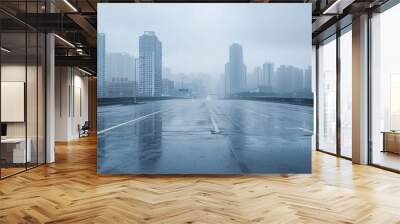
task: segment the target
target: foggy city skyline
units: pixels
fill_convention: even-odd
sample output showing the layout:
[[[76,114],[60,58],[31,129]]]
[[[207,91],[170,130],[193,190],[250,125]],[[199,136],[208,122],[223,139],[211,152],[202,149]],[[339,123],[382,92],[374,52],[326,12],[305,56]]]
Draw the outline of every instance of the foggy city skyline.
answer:
[[[236,4],[232,5],[226,4],[202,4],[198,7],[193,4],[177,5],[173,7],[160,5],[151,8],[148,4],[136,4],[132,5],[126,4],[99,4],[99,33],[105,33],[106,54],[127,54],[136,59],[139,55],[139,48],[138,37],[146,31],[154,31],[162,44],[162,67],[171,69],[174,74],[182,74],[205,73],[216,79],[225,72],[225,64],[229,59],[229,47],[235,43],[240,44],[243,49],[243,62],[247,67],[247,73],[267,62],[273,63],[276,68],[282,65],[289,65],[305,69],[310,65],[310,51],[311,46],[298,44],[311,39],[308,34],[298,35],[298,29],[308,28],[310,24],[303,24],[304,20],[296,20],[296,15],[305,13],[296,7],[296,3],[292,8],[275,3],[273,8],[267,4],[255,7],[251,4]],[[276,16],[282,11],[288,12],[292,9],[293,13],[284,18]],[[294,25],[295,29],[286,30],[285,25]],[[213,23],[215,19],[219,20],[219,24]],[[115,25],[114,20],[119,21],[118,26]],[[308,7],[301,7],[304,11]],[[280,18],[277,24],[276,18]],[[168,10],[164,10],[166,6]]]
[[[98,61],[105,61],[99,69],[105,71],[103,75],[99,75],[100,79],[104,81],[105,87],[100,87],[101,97],[164,96],[187,97],[204,97],[211,94],[223,97],[239,95],[246,96],[264,95],[294,97],[311,97],[311,70],[310,66],[304,69],[289,65],[281,65],[277,67],[272,63],[266,62],[249,71],[244,63],[244,58],[242,45],[235,43],[228,47],[229,58],[225,65],[225,71],[216,77],[206,73],[198,72],[193,72],[188,74],[182,73],[177,74],[170,68],[166,67],[162,67],[162,43],[158,38],[156,33],[151,31],[145,31],[138,39],[140,49],[138,58],[126,53],[106,53],[102,50]],[[99,43],[106,47],[105,35],[99,32]],[[185,93],[180,90],[182,90],[187,89]]]
[[[189,174],[233,174],[256,173],[309,173],[311,169],[311,136],[313,125],[313,103],[311,57],[311,9],[309,4],[184,4],[99,4],[98,20],[98,82],[102,82],[98,90],[98,151],[98,173]]]

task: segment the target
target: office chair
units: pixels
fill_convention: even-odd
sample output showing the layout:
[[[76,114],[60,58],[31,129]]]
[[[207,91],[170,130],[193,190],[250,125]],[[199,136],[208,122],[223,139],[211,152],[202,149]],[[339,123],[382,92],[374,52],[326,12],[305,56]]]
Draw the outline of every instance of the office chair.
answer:
[[[89,121],[85,121],[85,123],[80,127],[79,123],[78,126],[79,138],[83,137],[87,137],[89,134],[90,125]]]

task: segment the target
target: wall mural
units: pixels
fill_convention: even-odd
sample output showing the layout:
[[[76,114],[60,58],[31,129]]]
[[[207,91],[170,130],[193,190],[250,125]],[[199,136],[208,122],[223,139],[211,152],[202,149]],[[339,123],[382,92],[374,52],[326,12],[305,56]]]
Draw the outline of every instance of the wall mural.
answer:
[[[311,173],[311,138],[313,134],[313,100],[311,66],[311,4],[267,4],[261,3],[245,4],[180,3],[160,4],[133,4],[103,3],[98,6],[98,174],[235,174],[258,173]]]

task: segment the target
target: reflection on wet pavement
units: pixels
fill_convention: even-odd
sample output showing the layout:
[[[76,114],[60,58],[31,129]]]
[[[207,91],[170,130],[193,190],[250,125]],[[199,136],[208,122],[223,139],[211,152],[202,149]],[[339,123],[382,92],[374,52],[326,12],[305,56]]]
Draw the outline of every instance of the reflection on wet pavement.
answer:
[[[98,108],[98,172],[112,174],[230,174],[253,173],[309,173],[311,169],[311,141],[313,113],[312,107],[264,102],[239,100],[171,100],[148,102],[143,104],[103,106]]]

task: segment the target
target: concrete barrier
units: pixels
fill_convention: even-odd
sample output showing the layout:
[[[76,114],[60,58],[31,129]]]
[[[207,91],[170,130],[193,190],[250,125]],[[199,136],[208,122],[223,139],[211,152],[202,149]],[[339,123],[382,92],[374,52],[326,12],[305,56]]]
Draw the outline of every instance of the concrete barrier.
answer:
[[[123,104],[135,104],[135,98],[133,97],[115,97],[111,98],[98,98],[97,101],[97,105],[100,106],[110,105]],[[181,97],[137,97],[136,100],[137,103],[139,103],[151,101],[165,100],[176,99],[184,99]]]
[[[251,97],[243,96],[241,97],[236,97],[224,98],[226,99],[245,100],[263,101],[270,102],[282,103],[298,105],[309,106],[313,106],[314,104],[314,99],[312,98],[300,98],[280,97],[271,97],[253,96]]]
[[[223,98],[227,100],[233,99],[238,100],[247,100],[262,101],[269,102],[282,103],[298,105],[309,106],[313,106],[315,100],[311,98],[300,98],[278,97],[261,97],[253,96],[251,97],[244,96],[240,97]],[[97,102],[99,106],[111,105],[122,104],[126,105],[129,104],[135,104],[135,97],[117,97],[115,98],[98,98]],[[136,102],[139,103],[151,101],[167,100],[174,99],[187,99],[182,97],[137,97]]]

